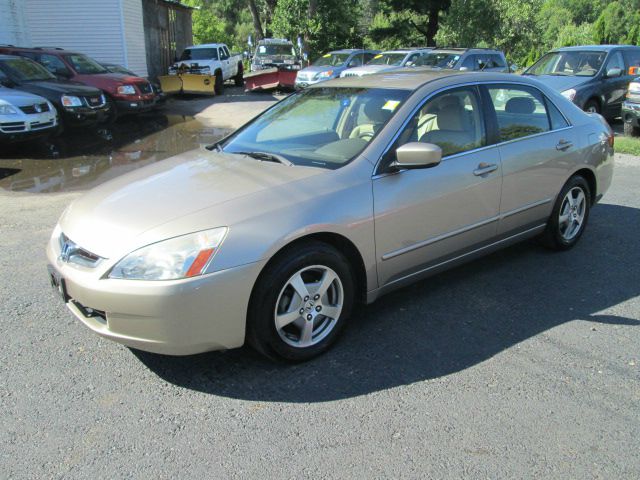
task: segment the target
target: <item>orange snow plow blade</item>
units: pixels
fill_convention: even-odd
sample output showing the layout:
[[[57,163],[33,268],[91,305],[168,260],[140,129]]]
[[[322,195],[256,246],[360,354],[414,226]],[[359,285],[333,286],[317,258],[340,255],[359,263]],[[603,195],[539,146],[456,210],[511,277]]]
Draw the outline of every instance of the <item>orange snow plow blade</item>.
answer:
[[[244,75],[245,87],[246,91],[254,91],[280,89],[293,89],[295,85],[295,80],[297,71],[293,70],[280,70],[277,68],[271,68],[249,73]]]

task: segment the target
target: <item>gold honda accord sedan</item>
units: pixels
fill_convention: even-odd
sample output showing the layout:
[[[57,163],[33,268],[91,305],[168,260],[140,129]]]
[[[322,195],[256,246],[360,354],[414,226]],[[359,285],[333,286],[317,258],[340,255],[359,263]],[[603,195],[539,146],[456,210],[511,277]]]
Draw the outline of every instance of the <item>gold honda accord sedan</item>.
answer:
[[[287,97],[217,144],[168,159],[111,180],[74,201],[63,213],[47,247],[50,279],[73,314],[97,334],[137,349],[177,356],[238,347],[247,342],[268,357],[298,362],[314,357],[331,346],[345,327],[355,304],[372,302],[386,292],[510,244],[537,235],[549,248],[569,249],[583,236],[591,208],[610,187],[613,169],[613,133],[600,115],[585,113],[558,94],[535,80],[508,74],[410,71],[328,81]]]

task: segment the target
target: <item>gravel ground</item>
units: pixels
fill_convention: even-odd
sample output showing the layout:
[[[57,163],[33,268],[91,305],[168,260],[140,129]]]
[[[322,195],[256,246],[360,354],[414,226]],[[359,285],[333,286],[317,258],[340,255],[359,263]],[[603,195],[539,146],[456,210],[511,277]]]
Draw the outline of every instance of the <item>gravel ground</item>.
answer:
[[[325,356],[299,366],[271,364],[248,349],[175,358],[136,352],[97,337],[72,317],[48,285],[44,247],[59,214],[79,193],[41,194],[0,193],[0,464],[1,478],[572,478],[639,479],[640,325],[640,159],[618,156],[614,185],[592,214],[587,232],[575,249],[558,255],[529,241],[389,295],[358,311],[338,345]]]

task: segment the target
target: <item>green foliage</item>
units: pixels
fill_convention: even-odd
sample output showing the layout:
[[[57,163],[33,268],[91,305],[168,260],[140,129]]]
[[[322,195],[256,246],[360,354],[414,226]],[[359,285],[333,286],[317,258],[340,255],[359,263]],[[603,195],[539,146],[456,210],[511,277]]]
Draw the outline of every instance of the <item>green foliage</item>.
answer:
[[[594,24],[594,38],[596,42],[604,44],[624,43],[633,44],[639,43],[640,5],[640,1],[636,0],[618,0],[610,3],[602,12]]]
[[[627,137],[617,136],[615,139],[615,151],[619,153],[632,154],[630,155],[640,156],[640,138]]]
[[[376,48],[382,50],[389,50],[402,47],[409,45],[421,45],[425,43],[424,35],[419,32],[413,25],[415,23],[420,23],[424,21],[424,17],[411,10],[403,10],[399,12],[381,13],[377,13],[373,19],[366,42],[366,46],[370,48]]]
[[[304,37],[305,48],[311,58],[315,58],[320,54],[332,49],[362,46],[362,40],[358,40],[359,4],[353,0],[316,0],[315,5],[315,11],[309,7],[309,0],[278,0],[270,27],[276,37],[283,37],[295,42],[298,36]]]

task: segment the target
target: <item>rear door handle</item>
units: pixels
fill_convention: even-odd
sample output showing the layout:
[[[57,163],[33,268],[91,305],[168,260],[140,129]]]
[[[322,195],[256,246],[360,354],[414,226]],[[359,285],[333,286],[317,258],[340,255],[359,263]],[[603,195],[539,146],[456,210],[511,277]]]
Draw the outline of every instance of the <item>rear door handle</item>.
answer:
[[[563,151],[568,149],[572,147],[573,145],[573,143],[569,141],[565,140],[560,140],[556,146],[556,149],[560,151]]]
[[[488,164],[483,162],[478,165],[478,168],[473,171],[474,176],[482,176],[490,173],[498,169],[498,165],[496,164]]]

